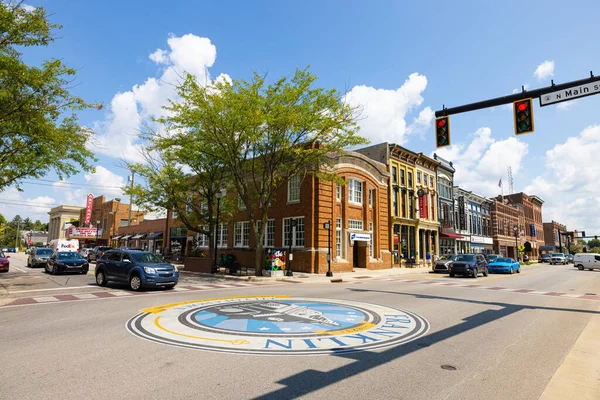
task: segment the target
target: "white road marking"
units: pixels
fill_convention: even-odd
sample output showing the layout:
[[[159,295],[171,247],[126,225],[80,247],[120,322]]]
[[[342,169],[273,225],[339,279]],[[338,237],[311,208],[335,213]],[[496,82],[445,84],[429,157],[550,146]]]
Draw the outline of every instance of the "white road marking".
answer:
[[[122,291],[116,291],[112,292],[107,292],[115,296],[132,296],[133,294],[133,293]]]
[[[40,303],[45,302],[54,302],[59,301],[58,299],[52,296],[44,296],[40,297],[35,297],[33,298],[36,302]]]
[[[73,296],[80,299],[92,299],[99,298],[93,294],[74,294]]]
[[[12,266],[12,269],[16,270],[23,273],[27,273],[27,271],[14,266]]]

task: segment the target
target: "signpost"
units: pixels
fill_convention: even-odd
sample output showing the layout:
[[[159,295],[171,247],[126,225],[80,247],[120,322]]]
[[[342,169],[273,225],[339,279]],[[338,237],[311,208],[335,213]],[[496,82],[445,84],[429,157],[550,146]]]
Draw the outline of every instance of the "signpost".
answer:
[[[539,98],[539,103],[541,107],[546,106],[583,97],[600,93],[600,82],[590,82],[581,85],[573,86],[541,95]]]
[[[90,192],[87,196],[85,222],[84,222],[86,226],[91,226],[92,209],[93,205],[93,201],[94,197]]]

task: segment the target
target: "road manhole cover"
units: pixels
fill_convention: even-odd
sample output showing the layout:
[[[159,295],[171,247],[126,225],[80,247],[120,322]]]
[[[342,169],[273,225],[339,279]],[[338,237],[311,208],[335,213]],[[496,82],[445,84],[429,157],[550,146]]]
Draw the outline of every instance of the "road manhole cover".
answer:
[[[190,301],[154,307],[143,310],[128,321],[127,328],[131,333],[150,341],[182,347],[212,351],[247,354],[290,355],[334,354],[368,350],[402,344],[426,335],[430,324],[422,317],[412,312],[379,305],[358,302],[313,298],[294,298],[286,296],[257,296],[220,298]]]
[[[441,365],[441,368],[445,370],[454,371],[458,370],[456,369],[458,368],[452,365]]]

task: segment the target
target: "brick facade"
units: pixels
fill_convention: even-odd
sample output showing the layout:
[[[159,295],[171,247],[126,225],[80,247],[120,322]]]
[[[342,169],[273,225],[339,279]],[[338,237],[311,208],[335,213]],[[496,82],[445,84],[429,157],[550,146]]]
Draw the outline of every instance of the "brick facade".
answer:
[[[517,247],[519,240],[515,236],[514,227],[520,225],[520,217],[523,213],[519,206],[511,203],[499,196],[494,198],[490,209],[492,224],[493,247],[494,253],[503,256],[513,258],[517,258]]]
[[[566,232],[568,227],[555,221],[551,222],[544,222],[543,225],[544,238],[546,246],[553,246],[557,249],[560,249],[561,245],[566,245],[561,237],[559,241],[559,232]]]
[[[534,195],[528,195],[521,192],[504,196],[504,198],[523,207],[523,217],[522,228],[524,244],[526,248],[526,253],[535,259],[540,255],[538,248],[545,245],[542,217],[542,212],[543,200]]]

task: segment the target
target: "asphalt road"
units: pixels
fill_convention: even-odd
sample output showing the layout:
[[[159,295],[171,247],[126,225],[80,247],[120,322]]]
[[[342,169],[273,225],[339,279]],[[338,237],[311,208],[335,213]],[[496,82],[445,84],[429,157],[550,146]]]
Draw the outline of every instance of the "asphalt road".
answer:
[[[524,266],[522,274],[481,277],[475,280],[430,274],[351,283],[303,284],[282,283],[263,286],[215,289],[199,292],[154,292],[146,295],[19,306],[0,307],[0,352],[4,378],[0,388],[0,399],[99,399],[112,398],[135,399],[193,398],[212,399],[286,399],[290,398],[339,399],[538,399],[551,378],[592,316],[599,313],[600,301],[594,300],[592,294],[600,294],[600,272],[579,271],[571,266]],[[310,356],[257,356],[210,352],[170,346],[137,338],[126,329],[126,322],[143,309],[171,303],[217,297],[283,295],[356,301],[398,308],[419,314],[430,323],[430,331],[422,337],[404,344],[377,350],[345,354]],[[0,275],[0,283],[6,287],[7,278],[24,282],[42,275],[30,271],[17,278],[18,271]],[[476,284],[480,287],[443,286],[439,283]],[[507,289],[536,290],[521,294]],[[92,282],[91,275],[74,278]],[[586,293],[591,299],[574,298]],[[563,293],[559,296],[540,293]]]

